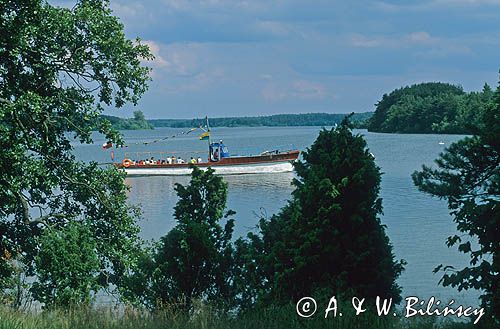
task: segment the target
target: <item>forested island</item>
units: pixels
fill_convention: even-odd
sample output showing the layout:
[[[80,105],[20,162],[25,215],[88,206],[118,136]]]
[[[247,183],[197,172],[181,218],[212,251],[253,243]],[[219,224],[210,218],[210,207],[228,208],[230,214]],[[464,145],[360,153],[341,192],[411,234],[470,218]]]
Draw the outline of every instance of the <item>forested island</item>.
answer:
[[[465,92],[461,86],[438,82],[416,84],[397,89],[388,94],[384,94],[382,98],[376,105],[375,113],[370,119],[367,126],[368,130],[374,132],[397,133],[434,133],[457,134],[472,134],[473,127],[478,123],[480,113],[491,104],[494,92],[487,83],[480,92]]]

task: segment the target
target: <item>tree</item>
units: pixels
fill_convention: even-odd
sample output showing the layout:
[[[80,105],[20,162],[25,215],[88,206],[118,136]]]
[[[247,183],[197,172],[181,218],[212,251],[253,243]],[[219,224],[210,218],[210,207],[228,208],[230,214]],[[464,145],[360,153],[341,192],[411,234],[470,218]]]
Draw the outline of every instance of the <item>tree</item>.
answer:
[[[466,93],[460,87],[442,83],[423,83],[407,87],[397,89],[382,98],[377,104],[376,110],[369,122],[368,127],[369,131],[400,133],[446,133],[459,134],[472,133],[474,125],[478,123],[478,115],[491,100],[492,94],[491,88],[485,83],[482,91]]]
[[[142,111],[141,111],[138,110],[133,112],[134,118],[134,120],[139,121],[145,121],[145,117]]]
[[[89,228],[78,222],[71,222],[65,228],[58,230],[45,230],[40,237],[40,251],[35,259],[37,280],[33,285],[32,290],[35,299],[44,303],[45,307],[69,308],[78,304],[84,303],[89,304],[91,300],[90,296],[98,292],[100,286],[98,282],[99,260],[96,252],[97,244]]]
[[[212,169],[202,170],[193,166],[190,185],[184,186],[176,183],[175,188],[179,197],[174,214],[177,224],[166,236],[162,237],[156,248],[151,252],[145,252],[143,260],[143,267],[129,279],[133,290],[130,296],[142,298],[144,303],[153,308],[161,307],[166,304],[184,302],[186,310],[190,308],[194,299],[201,299],[218,303],[224,303],[230,300],[233,292],[231,280],[233,263],[232,259],[233,249],[231,241],[234,224],[234,220],[228,218],[235,213],[226,209],[227,185],[220,176],[215,176]],[[225,224],[220,223],[225,218]]]
[[[9,253],[11,259],[24,264],[28,275],[37,274],[37,256],[46,230],[65,230],[69,223],[80,222],[96,240],[96,251],[99,262],[98,283],[103,288],[112,283],[119,286],[121,275],[134,260],[132,253],[136,246],[138,228],[136,224],[137,212],[127,205],[123,175],[114,168],[101,168],[97,164],[77,161],[72,151],[72,140],[91,144],[91,131],[98,123],[100,132],[116,144],[120,142],[120,135],[110,128],[109,122],[100,120],[99,116],[106,105],[120,107],[129,102],[135,104],[147,88],[149,69],[141,66],[141,60],[151,58],[148,47],[125,37],[122,24],[111,13],[108,1],[92,0],[81,0],[71,9],[55,7],[41,0],[0,1],[0,112],[0,242],[3,254]],[[13,263],[1,257],[1,275],[10,275],[5,269]]]
[[[400,300],[400,289],[395,281],[403,269],[403,262],[395,262],[391,244],[378,217],[382,209],[381,200],[378,196],[381,174],[361,135],[352,135],[350,124],[347,117],[336,129],[322,130],[313,145],[303,153],[303,160],[294,164],[298,178],[293,182],[296,188],[290,201],[278,214],[260,221],[260,234],[249,234],[247,240],[237,240],[237,267],[241,267],[237,282],[243,308],[261,302],[287,302],[316,293],[348,297],[357,296],[372,298],[379,296]]]
[[[433,82],[428,83],[423,83],[396,89],[388,94],[384,94],[381,100],[377,103],[375,112],[370,120],[368,130],[378,132],[394,132],[393,127],[384,126],[384,122],[386,121],[388,113],[392,107],[398,104],[406,98],[410,97],[414,99],[433,97],[443,94],[454,95],[463,95],[464,93],[463,89],[459,86],[455,86],[447,83]]]
[[[112,127],[117,130],[145,130],[154,129],[154,127],[151,123],[146,120],[142,111],[134,111],[134,118],[122,118],[114,116],[105,115],[101,115],[101,119],[104,120],[109,121]]]
[[[154,128],[151,123],[150,123],[146,120],[144,115],[143,112],[138,110],[139,111],[134,111],[134,118],[131,120],[127,120],[124,122],[129,123],[129,127],[126,128],[128,129],[154,129]]]
[[[448,237],[446,244],[450,247],[458,245],[458,250],[470,256],[470,266],[462,269],[456,269],[452,266],[438,266],[435,271],[443,270],[445,273],[440,282],[445,286],[456,287],[460,290],[467,289],[478,289],[484,292],[481,298],[483,304],[499,322],[500,320],[500,136],[500,85],[495,92],[493,103],[482,110],[479,123],[474,129],[475,135],[461,140],[453,144],[435,161],[437,169],[426,166],[412,175],[415,184],[422,191],[434,196],[447,200],[454,221],[457,225],[458,234]]]

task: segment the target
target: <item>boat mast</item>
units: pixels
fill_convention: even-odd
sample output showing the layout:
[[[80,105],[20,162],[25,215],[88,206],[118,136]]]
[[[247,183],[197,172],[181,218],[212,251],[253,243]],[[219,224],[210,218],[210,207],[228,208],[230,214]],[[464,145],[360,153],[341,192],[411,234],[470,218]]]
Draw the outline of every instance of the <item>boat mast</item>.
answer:
[[[206,116],[206,124],[208,135],[208,161],[211,161],[211,156],[210,147],[211,143],[210,128],[209,123],[208,116]]]

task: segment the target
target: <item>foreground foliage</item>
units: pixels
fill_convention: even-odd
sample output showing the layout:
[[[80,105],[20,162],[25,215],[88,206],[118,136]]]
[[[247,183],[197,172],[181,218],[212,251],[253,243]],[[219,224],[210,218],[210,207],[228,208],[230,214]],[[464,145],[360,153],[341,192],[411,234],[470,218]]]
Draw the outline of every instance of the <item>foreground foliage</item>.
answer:
[[[134,329],[138,328],[151,329],[162,329],[166,328],[177,329],[282,329],[308,328],[313,329],[331,328],[346,329],[466,329],[479,328],[471,324],[444,322],[430,318],[417,318],[407,319],[394,318],[386,319],[367,314],[356,317],[350,313],[342,317],[324,319],[321,314],[312,318],[304,319],[298,317],[293,306],[288,306],[260,309],[238,317],[222,316],[217,314],[214,309],[207,306],[199,305],[193,315],[184,312],[174,311],[178,308],[165,308],[152,314],[130,309],[119,311],[111,309],[79,309],[68,312],[55,311],[38,314],[29,314],[0,309],[0,329]],[[495,327],[481,327],[485,329],[492,329]]]
[[[480,113],[480,120],[474,129],[475,135],[461,140],[453,144],[435,161],[437,169],[425,165],[421,171],[413,173],[413,180],[420,190],[446,200],[454,221],[457,225],[457,231],[464,234],[450,236],[446,242],[449,247],[458,245],[458,251],[470,255],[470,266],[462,269],[456,269],[452,266],[438,266],[435,271],[443,270],[445,273],[441,281],[442,285],[456,287],[460,290],[467,289],[477,289],[483,292],[481,299],[489,314],[492,314],[500,323],[500,85],[495,92],[494,103]]]
[[[111,13],[108,1],[81,0],[71,9],[55,7],[42,0],[0,0],[0,121],[0,293],[16,306],[21,306],[22,276],[39,276],[40,280],[33,291],[37,299],[57,304],[65,304],[81,293],[108,287],[112,284],[119,286],[122,275],[134,260],[138,229],[136,223],[137,213],[127,205],[123,175],[113,168],[103,169],[92,163],[77,162],[73,154],[72,142],[91,143],[92,130],[98,121],[99,131],[114,143],[120,139],[108,122],[98,119],[105,106],[121,107],[126,103],[136,103],[147,87],[149,69],[141,66],[141,59],[151,58],[148,47],[125,38],[122,24]],[[88,266],[82,266],[63,253],[76,251],[72,246],[69,250],[64,237],[77,237],[81,232],[92,237]],[[76,278],[91,276],[88,288],[78,284]],[[68,290],[76,289],[74,296],[68,299]],[[74,222],[79,222],[78,235],[74,230]],[[58,253],[51,254],[47,248],[54,248]],[[78,301],[87,299],[78,297]]]
[[[97,248],[97,243],[88,227],[78,222],[70,222],[67,226],[56,230],[48,229],[43,231],[40,237],[40,251],[35,259],[37,280],[33,285],[32,290],[34,299],[44,303],[44,307],[63,307],[82,303],[86,304],[90,303],[91,292],[98,290],[99,284],[97,280],[99,271],[99,260],[94,250]]]
[[[174,215],[177,223],[175,227],[163,237],[159,241],[154,248],[145,252],[140,265],[136,272],[129,278],[130,290],[127,295],[133,301],[137,301],[153,309],[161,308],[165,304],[176,303],[186,309],[191,309],[193,300],[201,298],[205,300],[220,304],[234,296],[231,283],[233,263],[233,252],[231,240],[234,226],[234,220],[230,218],[235,212],[226,209],[227,191],[227,185],[220,176],[216,176],[213,169],[202,170],[193,166],[190,183],[186,186],[176,183],[175,187],[179,200],[176,205]]]
[[[258,234],[250,233],[247,239],[240,239],[236,242],[237,250],[237,282],[241,306],[245,308],[254,304],[284,303],[293,302],[305,296],[322,293],[335,295],[391,298],[397,303],[400,299],[400,287],[395,283],[403,268],[403,262],[394,260],[391,245],[378,216],[382,210],[382,202],[378,196],[380,187],[380,172],[361,135],[352,135],[349,119],[344,119],[340,126],[331,130],[323,130],[310,148],[303,153],[303,160],[294,164],[298,178],[293,182],[296,188],[290,201],[278,214],[260,221]]]

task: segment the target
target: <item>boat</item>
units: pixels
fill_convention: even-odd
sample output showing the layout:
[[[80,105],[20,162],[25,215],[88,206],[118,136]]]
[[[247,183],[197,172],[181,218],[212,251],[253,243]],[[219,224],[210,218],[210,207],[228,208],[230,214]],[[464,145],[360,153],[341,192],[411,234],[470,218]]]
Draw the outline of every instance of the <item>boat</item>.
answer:
[[[231,156],[227,147],[222,140],[215,142],[211,142],[210,130],[207,117],[206,122],[206,129],[199,139],[208,139],[208,145],[207,160],[202,160],[201,158],[195,159],[187,163],[178,163],[170,157],[168,152],[162,152],[158,159],[143,161],[137,161],[126,155],[121,163],[113,163],[117,168],[122,169],[126,172],[128,176],[162,176],[191,175],[193,165],[203,170],[210,167],[214,170],[216,174],[225,175],[257,174],[266,173],[280,173],[293,171],[293,162],[299,158],[300,151],[295,149],[284,151],[276,150],[266,151],[256,155],[238,156]]]

